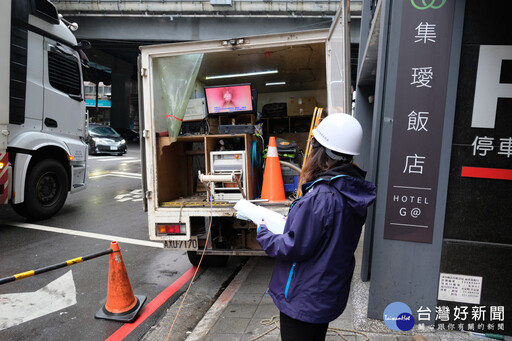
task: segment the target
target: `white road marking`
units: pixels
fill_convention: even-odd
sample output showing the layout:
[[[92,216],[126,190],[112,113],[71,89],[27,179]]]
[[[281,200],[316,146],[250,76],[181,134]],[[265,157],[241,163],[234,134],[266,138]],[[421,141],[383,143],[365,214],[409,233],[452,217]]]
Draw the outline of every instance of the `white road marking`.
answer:
[[[92,173],[93,175],[89,175],[89,179],[102,178],[100,177],[113,176],[120,177],[137,179],[141,179],[141,174],[139,173],[116,172],[115,172],[108,172],[95,175],[94,174],[94,172]]]
[[[89,157],[89,159],[90,159],[101,162],[118,161],[123,162],[128,161],[132,162],[136,162],[140,161],[140,160],[133,157],[116,157],[112,158],[98,157]]]
[[[111,173],[111,174],[118,175],[124,175],[128,176],[139,177],[140,179],[141,175],[140,173],[134,173],[122,172],[114,171],[112,172]]]
[[[132,199],[129,197],[122,197],[116,196],[115,199],[116,201],[121,202],[129,201]]]
[[[37,318],[66,308],[76,304],[76,289],[71,269],[65,274],[44,287],[34,292],[4,294],[0,295],[0,330],[6,329]]]
[[[163,243],[141,240],[110,235],[81,231],[72,230],[60,228],[39,225],[26,223],[8,222],[5,224],[22,228],[24,228],[52,232],[71,235],[79,236],[98,239],[112,241],[116,241],[120,243],[124,243],[142,246],[145,246],[159,248],[163,248]]]
[[[131,201],[135,202],[136,201],[142,201],[142,189],[136,189],[130,192],[131,193],[117,195],[114,199],[119,202]]]

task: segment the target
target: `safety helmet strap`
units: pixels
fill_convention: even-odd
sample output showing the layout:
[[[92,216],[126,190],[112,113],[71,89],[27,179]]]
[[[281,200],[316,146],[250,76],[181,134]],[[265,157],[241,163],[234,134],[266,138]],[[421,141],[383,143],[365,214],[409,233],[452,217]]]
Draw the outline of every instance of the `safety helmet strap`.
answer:
[[[333,152],[331,149],[327,148],[325,148],[326,154],[332,159],[340,161],[348,161],[352,159],[352,157],[337,153]]]

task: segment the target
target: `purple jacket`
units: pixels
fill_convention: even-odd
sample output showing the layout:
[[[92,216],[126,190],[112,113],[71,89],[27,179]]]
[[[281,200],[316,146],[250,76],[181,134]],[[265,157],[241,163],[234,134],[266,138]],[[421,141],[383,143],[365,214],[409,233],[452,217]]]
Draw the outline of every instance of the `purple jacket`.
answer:
[[[268,291],[280,311],[297,320],[312,323],[329,323],[338,317],[345,309],[349,293],[355,262],[354,255],[366,217],[368,206],[375,200],[375,185],[364,180],[365,172],[354,165],[349,164],[331,170],[315,181],[303,185],[303,196],[293,204],[289,212],[283,234],[273,234],[262,224],[258,229],[257,240],[269,256],[276,258],[276,264]]]

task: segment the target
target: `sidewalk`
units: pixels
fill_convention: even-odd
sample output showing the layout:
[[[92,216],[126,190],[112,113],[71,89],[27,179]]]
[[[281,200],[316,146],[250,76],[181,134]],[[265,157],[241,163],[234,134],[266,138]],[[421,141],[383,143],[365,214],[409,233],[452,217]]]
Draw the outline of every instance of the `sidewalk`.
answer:
[[[261,321],[269,323],[274,315],[278,320],[279,312],[271,298],[266,296],[266,292],[273,270],[274,260],[267,257],[252,257],[208,311],[186,340],[191,341],[247,341],[251,340],[272,341],[280,340],[279,329],[273,328],[278,324],[263,325]],[[350,330],[357,329],[373,341],[399,341],[412,340],[416,341],[471,340],[476,339],[461,332],[441,332],[419,331],[416,326],[412,331],[400,333],[391,331],[382,321],[367,318],[366,313],[369,287],[369,283],[363,283],[360,279],[360,264],[362,256],[362,240],[356,252],[356,263],[350,296],[345,312],[337,319],[330,323],[329,327]],[[367,340],[366,336],[347,331],[342,334],[348,340]],[[326,341],[334,341],[343,339],[332,332],[328,332]]]

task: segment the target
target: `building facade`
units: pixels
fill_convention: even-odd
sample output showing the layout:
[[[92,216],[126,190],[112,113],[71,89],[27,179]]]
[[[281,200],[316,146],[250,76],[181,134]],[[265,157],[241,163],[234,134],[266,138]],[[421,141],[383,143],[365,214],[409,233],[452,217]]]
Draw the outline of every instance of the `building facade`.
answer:
[[[511,335],[512,291],[509,286],[512,270],[512,213],[510,199],[512,184],[511,140],[512,132],[512,89],[511,84],[512,40],[508,32],[507,15],[510,5],[508,1],[494,1],[492,9],[483,2],[474,0],[403,1],[364,1],[357,86],[356,115],[372,133],[367,138],[365,158],[361,162],[367,166],[378,188],[378,197],[366,229],[363,279],[370,281],[368,317],[382,319],[387,307],[394,302],[403,302],[409,306],[417,323],[427,328],[481,332]]]

